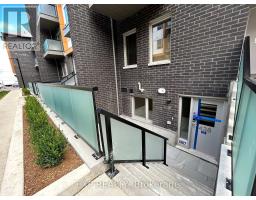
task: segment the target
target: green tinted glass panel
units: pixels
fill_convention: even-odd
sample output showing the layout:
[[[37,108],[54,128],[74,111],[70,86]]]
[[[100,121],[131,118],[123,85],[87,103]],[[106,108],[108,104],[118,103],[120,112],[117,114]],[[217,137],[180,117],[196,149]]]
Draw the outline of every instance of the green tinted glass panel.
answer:
[[[29,88],[30,92],[34,92],[33,91],[32,83],[30,82],[28,82],[28,90]]]
[[[114,119],[110,119],[111,128],[112,136],[113,150],[113,154],[114,160],[142,160],[142,139],[141,130],[121,122]]]
[[[254,179],[256,174],[256,136],[256,122],[255,124],[256,116],[256,105],[255,107],[256,99],[256,95],[245,83],[242,89],[240,102],[237,115],[234,137],[233,154],[233,173],[234,195],[251,195],[253,184]]]
[[[146,160],[163,160],[164,158],[164,140],[161,138],[156,136],[149,133],[147,133],[145,134],[146,142]]]
[[[93,97],[91,91],[80,90],[78,89],[65,88],[56,86],[52,86],[48,84],[40,84],[39,82],[38,86],[39,90],[39,94],[41,98],[48,107],[52,110],[66,123],[75,130],[77,134],[81,137],[91,146],[97,151],[99,151],[98,147],[97,134],[95,115]]]

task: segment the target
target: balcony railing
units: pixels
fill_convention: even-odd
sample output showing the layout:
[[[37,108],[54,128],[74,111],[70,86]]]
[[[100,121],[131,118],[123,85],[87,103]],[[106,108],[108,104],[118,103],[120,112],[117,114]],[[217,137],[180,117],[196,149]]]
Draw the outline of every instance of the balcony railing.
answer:
[[[47,4],[39,4],[37,8],[37,17],[38,19],[37,24],[40,25],[40,29],[51,30],[57,30],[57,29],[59,25],[59,21],[57,12],[56,7],[55,5]]]
[[[44,58],[57,58],[62,57],[64,56],[62,42],[57,40],[47,39],[46,39],[43,45],[44,54]]]
[[[42,14],[47,15],[49,16],[58,18],[56,7],[55,5],[47,4],[39,4],[38,7],[38,14]]]

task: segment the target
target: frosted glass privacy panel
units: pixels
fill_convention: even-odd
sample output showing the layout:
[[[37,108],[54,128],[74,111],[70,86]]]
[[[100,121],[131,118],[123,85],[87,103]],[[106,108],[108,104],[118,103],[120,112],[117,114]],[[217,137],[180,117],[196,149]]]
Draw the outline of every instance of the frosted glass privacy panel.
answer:
[[[241,97],[240,101],[239,110],[237,114],[237,119],[236,117],[237,122],[235,126],[234,133],[233,153],[233,170],[235,170],[236,163],[238,156],[240,148],[240,146],[243,135],[244,124],[246,116],[248,103],[250,93],[250,89],[248,87],[244,86],[243,87],[241,93]]]
[[[55,105],[54,101],[51,87],[47,86],[48,85],[38,84],[39,92],[40,96],[43,101],[48,107],[54,111],[55,111]]]
[[[101,124],[102,130],[103,141],[105,156],[106,160],[109,160],[108,146],[107,143],[106,128],[105,121],[105,116],[101,114],[100,115]]]
[[[58,115],[61,118],[72,127],[75,127],[75,123],[73,111],[71,103],[71,100],[72,90],[67,88],[55,87],[51,87],[52,93],[55,103],[55,111]]]
[[[146,142],[146,160],[163,160],[164,158],[164,139],[161,138],[146,132],[145,136]]]
[[[97,151],[99,151],[98,147],[97,134],[94,106],[92,92],[90,91],[78,90],[74,89],[70,89],[70,98],[73,114],[74,123],[73,127],[76,132],[83,138]]]
[[[93,95],[91,91],[87,91],[78,89],[65,88],[46,84],[38,84],[40,96],[46,105],[50,108],[66,123],[75,130],[77,134],[81,137],[92,147],[97,151],[99,151],[98,146],[97,134],[95,114],[94,108]]]
[[[234,139],[234,145],[233,147],[235,160],[233,160],[233,184],[234,188],[233,189],[234,195],[251,195],[252,190],[255,176],[256,164],[256,125],[255,121],[256,117],[256,108],[255,104],[256,100],[256,95],[248,86],[244,84],[242,91],[241,101],[238,110],[238,114],[236,123],[237,123],[235,130]],[[240,118],[244,117],[244,119]],[[239,136],[238,138],[235,136]],[[239,145],[236,144],[239,143]]]
[[[28,87],[31,93],[32,91],[33,93],[33,87],[31,82],[28,82]]]
[[[141,130],[121,122],[114,119],[110,119],[112,136],[113,152],[114,161],[115,160],[142,160],[142,139]]]

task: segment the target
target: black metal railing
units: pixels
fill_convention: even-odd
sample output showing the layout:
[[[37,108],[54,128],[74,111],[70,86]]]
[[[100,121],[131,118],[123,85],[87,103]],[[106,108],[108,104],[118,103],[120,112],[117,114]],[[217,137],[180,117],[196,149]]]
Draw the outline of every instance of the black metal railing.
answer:
[[[67,81],[76,76],[76,74],[74,71],[72,72],[61,79],[61,84],[65,84]],[[76,81],[75,84],[76,86]]]
[[[166,150],[167,142],[168,138],[165,137],[145,128],[139,125],[120,117],[105,110],[101,109],[97,109],[97,115],[99,124],[100,132],[101,143],[104,157],[105,157],[105,161],[110,164],[110,169],[107,173],[111,178],[115,176],[118,172],[115,168],[114,164],[116,163],[129,162],[142,162],[142,165],[148,168],[148,167],[145,162],[162,161],[166,166]],[[132,160],[117,160],[115,159],[115,155],[113,149],[113,139],[112,134],[111,119],[117,120],[117,121],[125,124],[135,128],[141,130],[141,147],[142,159],[136,160],[138,159]],[[162,159],[147,159],[146,156],[146,134],[150,134],[162,139],[163,141],[163,152]],[[103,128],[102,124],[103,122],[105,125],[105,131],[106,135],[105,140],[107,141],[104,141],[103,132]],[[100,115],[104,115],[105,120],[106,121],[102,122],[101,119]],[[107,147],[105,150],[104,144],[107,144]],[[105,153],[106,149],[109,152]],[[108,154],[108,156],[105,155]]]

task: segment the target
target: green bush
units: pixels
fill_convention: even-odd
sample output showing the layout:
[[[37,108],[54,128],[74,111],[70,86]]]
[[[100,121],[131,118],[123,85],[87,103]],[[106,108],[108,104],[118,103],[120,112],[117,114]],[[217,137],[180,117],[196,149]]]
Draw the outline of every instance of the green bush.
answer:
[[[8,94],[9,91],[0,91],[0,100],[2,98],[7,94]]]
[[[30,95],[30,91],[26,88],[22,88],[23,96],[27,96]]]
[[[47,114],[36,99],[36,98],[31,96],[27,96],[26,99],[25,109],[29,123],[30,127],[29,131],[33,148],[36,154],[36,163],[42,167],[50,167],[58,165],[63,159],[67,144],[67,142],[65,138],[59,130],[55,128],[52,124],[49,123]]]

